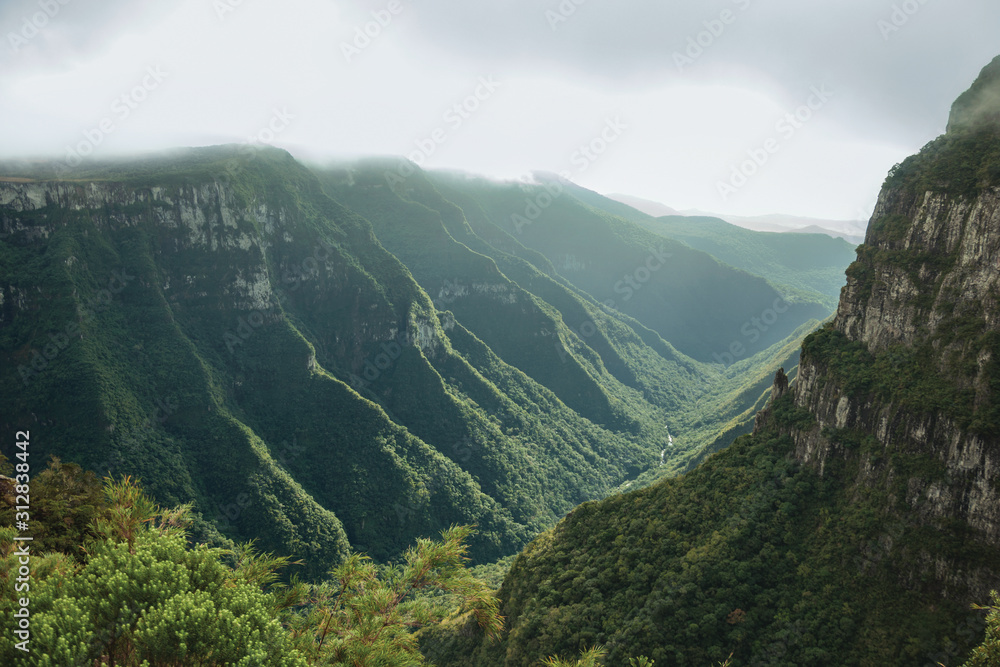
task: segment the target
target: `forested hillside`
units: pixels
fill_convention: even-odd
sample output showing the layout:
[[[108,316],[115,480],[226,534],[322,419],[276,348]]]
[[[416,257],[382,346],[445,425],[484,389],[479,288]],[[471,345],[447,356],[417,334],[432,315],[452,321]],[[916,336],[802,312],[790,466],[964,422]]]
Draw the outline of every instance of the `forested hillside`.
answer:
[[[681,241],[693,248],[707,253],[728,265],[764,278],[788,299],[798,302],[821,303],[828,309],[835,308],[844,280],[844,270],[855,259],[855,244],[823,234],[796,232],[771,232],[755,231],[734,225],[715,217],[677,214],[654,216],[633,208],[618,200],[600,195],[565,181],[560,181],[574,197],[593,207],[633,222],[658,236]],[[537,178],[548,183],[559,181],[556,177],[540,173]]]
[[[3,164],[0,186],[0,353],[4,360],[2,427],[43,432],[34,448],[39,461],[52,454],[102,474],[138,476],[154,498],[167,505],[193,502],[193,535],[218,545],[256,537],[263,548],[306,560],[312,577],[344,558],[349,545],[382,561],[394,559],[414,540],[455,524],[478,524],[470,553],[481,563],[513,553],[579,503],[685,469],[747,428],[776,366],[794,362],[800,338],[817,325],[813,311],[775,305],[776,293],[762,280],[752,279],[749,309],[781,310],[772,345],[752,345],[731,314],[722,333],[706,310],[684,314],[684,330],[729,338],[713,364],[696,360],[640,321],[567,279],[546,257],[496,225],[472,196],[416,171],[406,179],[386,179],[383,165],[309,170],[281,150],[220,147],[83,166],[57,177],[48,163]],[[677,293],[696,288],[703,300],[732,301],[727,285],[747,282],[747,276],[679,243],[666,244],[621,218],[608,219],[566,195],[558,206],[616,242],[614,271],[634,261],[633,276],[660,252],[666,277],[671,261],[701,266],[714,277],[704,284],[686,273]],[[576,282],[598,285],[600,280],[576,266]],[[481,182],[470,191],[478,197],[494,196]],[[659,297],[673,294],[657,275]],[[664,449],[669,427],[677,446]]]
[[[997,170],[999,57],[955,106],[948,132],[896,167],[885,181],[866,239],[849,271],[835,320],[805,339],[798,375],[790,388],[785,373],[777,373],[768,408],[757,416],[755,430],[686,475],[643,490],[581,505],[557,526],[532,542],[513,564],[499,592],[507,622],[502,648],[484,644],[462,616],[422,634],[423,650],[437,665],[530,666],[555,652],[572,656],[599,643],[608,649],[607,664],[622,664],[638,654],[671,665],[841,665],[998,664],[996,614],[990,615],[986,645],[977,649],[988,621],[975,604],[986,604],[1000,586],[1000,491],[997,486],[1000,388],[998,312],[1000,283],[1000,174]]]
[[[431,177],[444,193],[464,210],[478,211],[484,220],[542,256],[568,283],[589,294],[599,303],[618,310],[659,334],[679,351],[701,361],[720,363],[727,351],[736,344],[742,356],[751,356],[786,338],[805,320],[826,318],[831,310],[813,297],[781,293],[764,278],[731,268],[712,256],[653,233],[620,216],[589,204],[572,195],[580,190],[557,179],[541,178],[539,185],[500,184],[463,175],[439,173]]]
[[[829,237],[823,234],[759,232],[744,229],[715,218],[678,216],[659,218],[648,225],[650,229],[665,236],[683,241],[695,248],[709,253],[730,265],[766,277],[776,285],[807,294],[833,309],[836,305],[843,283],[844,270],[855,257],[855,246],[842,239]]]

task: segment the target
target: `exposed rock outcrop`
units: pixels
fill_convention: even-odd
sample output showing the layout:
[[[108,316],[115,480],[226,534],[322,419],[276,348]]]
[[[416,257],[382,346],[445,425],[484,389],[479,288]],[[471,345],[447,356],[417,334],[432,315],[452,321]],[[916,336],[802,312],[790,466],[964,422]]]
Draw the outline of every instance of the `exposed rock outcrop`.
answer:
[[[992,151],[980,148],[997,139],[1000,115],[1000,58],[996,59],[954,107],[948,134],[894,170],[883,188],[857,261],[850,267],[834,322],[806,343],[793,392],[795,406],[813,414],[817,424],[807,431],[791,430],[797,460],[825,474],[834,458],[855,461],[853,488],[884,491],[883,516],[926,526],[963,525],[964,538],[988,548],[1000,548],[1000,435],[997,422],[1000,326],[1000,180]],[[982,599],[999,583],[997,573],[944,558],[930,550],[914,556],[923,572],[901,571],[900,577],[931,577],[961,600],[970,595]]]

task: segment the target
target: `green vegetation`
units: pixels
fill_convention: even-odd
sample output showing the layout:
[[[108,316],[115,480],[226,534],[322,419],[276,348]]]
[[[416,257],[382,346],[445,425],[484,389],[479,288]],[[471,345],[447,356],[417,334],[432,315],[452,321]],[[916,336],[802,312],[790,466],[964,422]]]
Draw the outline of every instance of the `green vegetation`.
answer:
[[[909,157],[891,170],[884,186],[919,196],[928,191],[966,198],[973,197],[986,189],[1000,184],[1000,135],[996,128],[988,127],[946,134],[930,142],[917,155]]]
[[[844,320],[808,335],[832,306],[844,243],[736,232],[712,220],[644,219],[546,176],[534,184],[502,184],[375,161],[308,170],[281,151],[211,148],[123,163],[93,164],[45,185],[47,165],[30,166],[0,188],[17,189],[25,210],[0,206],[0,301],[1,425],[31,431],[32,463],[54,454],[48,469],[32,475],[31,650],[26,656],[11,633],[0,638],[4,664],[453,666],[484,667],[651,665],[996,664],[1000,657],[1000,597],[987,609],[966,606],[984,593],[980,573],[1000,572],[1000,557],[987,531],[935,510],[963,474],[911,430],[913,419],[940,420],[990,443],[1000,432],[1000,335],[993,329],[996,290],[964,299],[959,252],[924,238],[909,214],[928,190],[964,201],[1000,181],[998,136],[981,107],[997,80],[990,69],[956,108],[949,133],[894,169],[868,239],[850,270],[849,308],[894,298],[880,280],[911,287],[897,306],[917,314],[914,336],[870,348],[849,338]],[[839,428],[796,404],[791,391],[769,404],[755,433],[745,434],[780,365],[795,378],[802,339],[802,376],[824,400],[851,399],[851,410],[891,415],[878,427]],[[0,528],[0,611],[14,618],[20,564],[13,527]],[[12,524],[18,483],[0,478],[0,519]],[[665,452],[666,425],[680,445]]]
[[[597,304],[607,304],[656,333],[680,352],[699,361],[718,363],[735,342],[744,347],[739,356],[751,356],[781,341],[805,321],[828,317],[831,306],[810,298],[789,298],[786,305],[781,300],[785,295],[764,279],[726,265],[713,256],[652,232],[631,221],[578,199],[573,186],[550,179],[531,185],[495,182],[445,173],[432,173],[427,177],[446,198],[461,208],[473,229],[497,236],[497,229],[513,252],[534,262],[539,271],[555,273],[566,283],[590,296]],[[777,305],[781,314],[762,327],[753,324]]]
[[[956,99],[952,107],[948,125],[948,132],[951,133],[986,127],[1000,128],[1000,55],[984,68],[971,87]]]
[[[578,660],[568,659],[562,659],[554,657],[546,658],[541,664],[547,667],[595,667],[599,665],[601,660],[606,656],[606,651],[601,647],[593,647],[584,651]]]
[[[446,331],[452,345],[482,372],[505,392],[524,395],[524,389],[511,387],[511,379],[495,372],[503,367],[485,358],[495,355],[550,390],[576,413],[610,430],[624,431],[626,437],[653,443],[653,461],[657,461],[665,422],[674,434],[683,434],[682,447],[669,451],[665,465],[643,473],[633,482],[641,486],[656,478],[689,468],[711,448],[717,449],[748,430],[760,396],[776,368],[795,354],[802,337],[818,324],[812,320],[754,357],[747,349],[774,321],[755,327],[750,322],[714,356],[733,365],[721,371],[687,358],[660,336],[620,310],[601,305],[594,296],[569,282],[543,254],[525,245],[522,233],[502,229],[486,212],[478,197],[505,193],[510,187],[440,174],[425,174],[411,164],[375,160],[315,170],[329,195],[369,219],[379,240],[407,267],[440,309],[447,310],[459,323]],[[654,239],[623,219],[616,219],[610,228],[637,238]],[[402,414],[386,391],[377,397],[396,417]],[[559,198],[571,201],[579,191],[571,188]],[[616,239],[613,246],[630,253],[628,244]],[[524,189],[527,194],[546,192],[539,186]],[[717,301],[730,299],[725,293],[707,297]],[[688,318],[684,323],[693,330],[701,326]],[[402,166],[411,170],[406,178],[399,174]],[[736,343],[735,359],[729,352]]]
[[[366,558],[356,553],[330,572],[330,578],[316,585],[278,583],[278,570],[293,565],[289,560],[259,553],[248,544],[229,550],[187,544],[190,507],[165,510],[155,505],[133,480],[106,481],[99,506],[69,506],[61,519],[39,517],[38,526],[65,537],[75,532],[71,524],[89,519],[87,540],[66,550],[51,540],[48,548],[31,545],[29,588],[17,583],[21,558],[13,527],[0,527],[0,609],[6,619],[12,619],[22,597],[29,596],[30,633],[26,641],[7,631],[0,640],[3,664],[68,666],[94,663],[126,666],[153,665],[322,665],[407,667],[426,664],[416,647],[413,629],[438,620],[441,613],[468,611],[488,635],[496,635],[502,626],[494,594],[466,570],[468,527],[446,529],[440,541],[422,540],[405,554],[401,565],[380,571]],[[53,475],[42,489],[50,501],[77,496],[81,486],[93,491],[93,481],[71,479],[68,487],[59,486],[66,469],[56,462],[45,472]],[[427,597],[433,590],[445,598]]]
[[[868,228],[882,239],[895,242],[902,241],[905,237],[912,227],[911,221],[907,216],[897,213],[895,213],[874,218]]]
[[[928,345],[915,349],[902,345],[896,345],[874,355],[862,344],[850,340],[841,332],[828,325],[806,338],[802,348],[804,356],[824,369],[828,374],[828,378],[844,388],[848,395],[858,399],[874,397],[883,403],[894,403],[907,413],[913,415],[942,415],[953,419],[959,427],[986,434],[996,433],[1000,425],[985,414],[975,410],[974,390],[968,383],[957,382],[955,373],[946,375],[938,370],[933,351]]]
[[[620,202],[561,179],[556,176],[542,173],[534,176],[542,183],[563,188],[566,194],[588,206],[629,221],[658,236],[678,240],[695,249],[707,253],[729,266],[766,279],[790,302],[822,303],[829,312],[833,310],[844,282],[844,271],[854,258],[853,246],[848,242],[821,234],[757,232],[732,225],[717,218],[694,216],[668,216],[656,218]]]
[[[36,457],[58,456],[95,472],[138,475],[158,503],[192,503],[193,532],[218,548],[257,538],[262,548],[305,561],[311,579],[343,560],[352,546],[382,563],[398,559],[413,540],[457,524],[477,524],[470,553],[483,564],[513,553],[579,502],[602,497],[631,480],[638,485],[681,471],[748,426],[770,373],[791,356],[814,322],[789,313],[765,334],[777,341],[755,353],[737,325],[719,352],[729,357],[733,341],[748,343],[725,368],[688,358],[654,330],[562,277],[544,255],[494,224],[477,198],[505,200],[508,188],[430,181],[421,171],[390,188],[382,168],[307,170],[282,151],[215,147],[122,162],[89,163],[54,183],[45,163],[20,167],[35,182],[3,185],[45,189],[39,209],[1,209],[14,232],[0,242],[0,284],[7,314],[0,330],[1,400],[11,416],[38,415],[45,424],[34,450]],[[655,238],[632,224],[573,203],[567,194],[558,207],[615,240],[617,262],[647,260]],[[719,312],[747,295],[729,294],[742,273],[700,295],[700,305],[716,299]],[[678,247],[706,271],[730,271],[707,256]],[[694,313],[679,318],[686,330],[718,331],[715,315],[692,328]],[[678,444],[659,466],[667,424]],[[761,282],[760,299],[775,294]]]
[[[986,640],[981,643],[981,615],[959,602],[981,596],[982,581],[965,573],[983,572],[991,583],[1000,567],[992,533],[941,511],[934,493],[962,494],[970,487],[969,470],[945,462],[946,443],[913,432],[915,424],[947,424],[950,433],[970,434],[991,449],[1000,425],[996,404],[1000,389],[994,291],[988,284],[974,299],[959,288],[983,268],[961,266],[958,253],[912,220],[927,191],[943,193],[950,211],[962,209],[984,188],[996,186],[996,131],[979,124],[959,127],[892,171],[881,200],[882,211],[848,273],[850,284],[842,304],[847,316],[805,338],[800,365],[809,371],[810,398],[824,400],[824,417],[845,396],[859,416],[850,429],[836,428],[795,404],[790,392],[771,404],[758,432],[742,437],[682,477],[661,481],[639,491],[584,504],[530,544],[514,562],[499,593],[508,625],[501,650],[481,644],[471,624],[447,624],[421,631],[421,649],[441,666],[503,667],[568,663],[551,655],[582,655],[580,661],[597,662],[593,647],[606,647],[608,664],[624,664],[629,656],[644,655],[660,664],[705,665],[727,660],[732,665],[913,664],[998,664],[996,605],[988,610]],[[897,344],[878,336],[871,349],[841,332],[856,327],[859,307],[885,306],[887,323],[901,313],[917,330],[897,326]],[[976,96],[995,84],[998,60]]]
[[[602,664],[603,658],[607,655],[607,651],[602,646],[597,646],[583,651],[577,660],[552,657],[546,658],[541,664],[547,667],[597,667]],[[652,667],[654,662],[643,656],[638,658],[629,658],[628,667]]]
[[[716,218],[689,216],[670,216],[656,219],[643,225],[657,234],[682,241],[694,248],[708,253],[729,265],[767,279],[790,302],[819,302],[831,313],[835,309],[844,281],[844,272],[855,258],[855,247],[846,241],[821,234],[757,232],[737,227]]]
[[[900,579],[899,572],[917,568],[922,553],[954,555],[945,529],[925,530],[915,517],[879,509],[889,494],[876,482],[866,492],[852,487],[863,452],[828,462],[825,475],[795,465],[789,456],[793,445],[781,431],[810,425],[785,396],[774,405],[770,430],[740,439],[687,475],[643,490],[578,507],[562,523],[533,542],[515,562],[499,594],[509,625],[502,650],[453,641],[454,627],[430,628],[421,633],[423,648],[440,665],[534,665],[547,655],[576,653],[597,643],[608,647],[608,664],[625,664],[626,656],[647,655],[658,664],[709,665],[732,657],[732,665],[873,664],[909,665],[966,652],[975,636],[955,637],[953,623],[975,616],[941,600],[938,585],[927,581],[914,587]],[[1000,566],[1000,557],[967,550],[958,555],[992,567]],[[908,475],[936,475],[911,469]],[[854,493],[866,494],[860,503]]]
[[[54,456],[48,466],[40,473],[32,477],[30,486],[33,499],[31,506],[32,548],[41,551],[57,551],[72,555],[78,559],[82,558],[81,545],[96,536],[91,525],[104,507],[104,493],[100,481],[93,472],[85,471],[77,464],[64,464]],[[15,523],[15,490],[11,484],[0,481],[0,525],[12,527]],[[15,475],[14,466],[0,463],[0,475],[9,476]]]
[[[928,143],[919,153],[894,166],[884,185],[916,197],[928,191],[969,198],[1000,183],[1000,83],[1000,56],[984,68],[972,86],[954,102],[950,116],[947,133]]]
[[[221,550],[186,546],[183,529],[189,520],[187,508],[165,511],[154,505],[129,479],[105,485],[107,503],[89,525],[96,537],[85,542],[82,564],[61,551],[31,552],[30,589],[20,589],[30,600],[30,641],[18,648],[18,638],[8,631],[0,641],[0,652],[6,665],[78,665],[98,661],[104,664],[132,665],[147,664],[251,664],[304,665],[291,652],[291,641],[276,618],[273,595],[260,592],[260,583],[243,570],[232,571],[220,562]],[[4,618],[12,618],[19,595],[14,592],[19,559],[13,528],[3,527],[2,545],[2,605]]]
[[[992,605],[985,607],[974,606],[978,609],[989,611],[986,621],[986,635],[983,643],[973,649],[969,659],[963,667],[991,667],[1000,664],[1000,595],[995,591],[991,591]]]

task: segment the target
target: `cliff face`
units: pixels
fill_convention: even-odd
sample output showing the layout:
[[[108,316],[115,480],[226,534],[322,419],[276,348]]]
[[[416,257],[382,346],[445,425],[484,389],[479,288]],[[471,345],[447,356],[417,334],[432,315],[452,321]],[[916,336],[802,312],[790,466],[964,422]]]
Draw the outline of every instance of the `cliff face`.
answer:
[[[776,375],[768,408],[758,414],[753,435],[743,436],[687,474],[641,490],[582,505],[527,547],[513,564],[500,591],[508,631],[500,648],[485,643],[469,625],[424,634],[422,647],[437,665],[488,667],[534,665],[546,655],[577,653],[584,645],[605,644],[610,665],[643,655],[661,664],[717,664],[728,657],[740,665],[955,665],[982,637],[982,615],[970,612],[970,602],[983,603],[1000,584],[1000,247],[1000,130],[988,121],[998,59],[956,107],[950,132],[892,170],[842,294],[834,321],[806,337],[793,385],[782,371]]]
[[[1000,341],[1000,189],[997,177],[997,130],[991,123],[1000,108],[1000,58],[984,70],[978,82],[955,104],[948,133],[893,170],[880,195],[864,245],[860,247],[832,324],[806,341],[794,393],[795,406],[810,411],[817,425],[808,431],[792,430],[796,459],[824,471],[834,462],[851,461],[857,493],[882,492],[880,509],[887,524],[899,520],[911,526],[961,526],[970,547],[1000,548],[1000,432],[997,417]],[[945,594],[985,598],[989,587],[997,587],[999,575],[928,546],[915,556],[923,571],[945,585]],[[891,539],[882,556],[892,552]]]
[[[318,176],[282,151],[217,147],[80,167],[66,178],[54,178],[46,165],[1,166],[0,208],[0,431],[32,430],[37,467],[51,454],[100,473],[137,476],[163,505],[195,503],[198,538],[260,539],[264,548],[305,557],[313,574],[323,572],[352,547],[388,561],[419,537],[455,524],[478,524],[470,552],[486,561],[509,553],[581,501],[599,497],[660,460],[663,414],[669,410],[691,425],[691,452],[676,452],[674,466],[696,453],[695,435],[707,440],[755,403],[768,369],[732,368],[723,375],[676,352],[665,341],[518,257],[499,251],[474,232],[461,211],[422,177],[419,203],[385,189],[382,168],[327,195]],[[703,398],[714,407],[715,424],[684,407]],[[773,368],[790,354],[779,345],[765,363]],[[503,241],[501,230],[480,219],[476,228]]]
[[[151,164],[138,162],[70,181],[0,182],[0,313],[1,423],[8,429],[30,429],[37,443],[32,460],[40,471],[49,453],[104,474],[136,476],[163,505],[195,502],[199,538],[259,539],[265,548],[306,558],[311,576],[320,574],[347,554],[348,540],[379,558],[393,557],[420,535],[433,534],[450,523],[479,523],[484,529],[474,547],[483,558],[518,545],[526,528],[496,501],[514,505],[519,491],[481,459],[486,439],[455,445],[421,440],[351,388],[350,379],[372,368],[388,376],[405,364],[409,382],[446,418],[462,413],[463,407],[447,390],[432,363],[459,365],[429,299],[374,238],[370,226],[322,194],[314,177],[281,151],[262,151],[254,161],[241,160],[227,148],[202,150]],[[486,418],[468,411],[459,423],[470,430]],[[466,469],[483,475],[481,484]]]

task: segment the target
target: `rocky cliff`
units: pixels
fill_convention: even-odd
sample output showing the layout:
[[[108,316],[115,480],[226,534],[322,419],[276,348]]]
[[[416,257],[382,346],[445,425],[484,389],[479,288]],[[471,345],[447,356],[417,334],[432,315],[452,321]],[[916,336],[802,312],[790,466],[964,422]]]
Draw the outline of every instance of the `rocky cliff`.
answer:
[[[794,393],[795,405],[812,413],[817,423],[810,430],[792,430],[796,459],[824,471],[834,462],[850,461],[856,493],[880,492],[886,539],[872,557],[899,557],[888,526],[951,528],[960,532],[970,548],[996,549],[1000,544],[1000,364],[1000,185],[996,118],[1000,107],[1000,62],[999,58],[985,69],[973,88],[955,103],[948,133],[894,169],[884,185],[856,263],[850,268],[835,320],[806,341]],[[1000,573],[968,564],[928,544],[904,556],[919,564],[916,571],[902,569],[901,576],[916,579],[927,574],[944,585],[944,592],[960,598],[983,599],[1000,581]]]
[[[1000,272],[1000,130],[990,121],[1000,61],[996,60],[957,104],[948,133],[893,169],[885,183],[864,244],[850,267],[834,321],[804,339],[798,373],[776,374],[768,408],[758,414],[753,430],[685,475],[639,491],[580,506],[553,529],[532,542],[516,560],[499,591],[508,628],[501,647],[490,646],[465,624],[422,635],[425,654],[447,667],[527,667],[552,654],[574,655],[597,642],[608,648],[608,664],[625,664],[639,655],[673,665],[730,664],[793,667],[800,665],[957,665],[983,637],[983,615],[970,609],[1000,586],[1000,410],[1000,323],[997,318]]]
[[[162,504],[195,503],[198,539],[259,539],[265,548],[306,558],[310,576],[318,575],[345,556],[349,544],[386,560],[407,547],[417,535],[433,534],[452,523],[480,523],[479,555],[494,557],[523,539],[525,518],[539,510],[513,498],[533,483],[514,487],[501,469],[513,443],[447,386],[457,374],[475,389],[476,373],[451,351],[433,305],[400,264],[377,243],[368,224],[322,194],[314,177],[284,152],[269,149],[249,156],[225,147],[97,168],[72,180],[28,179],[0,183],[0,356],[6,382],[0,392],[3,428],[32,430],[34,471],[41,471],[50,453],[105,474],[137,476]],[[352,377],[399,374],[406,371],[408,383],[442,420],[453,420],[458,436],[430,445],[390,418],[385,408],[361,397],[351,386]],[[489,493],[510,498],[517,520]],[[443,379],[434,362],[451,370]]]

